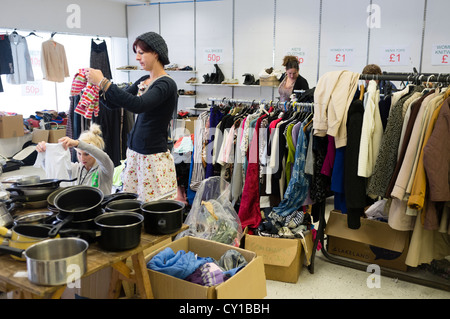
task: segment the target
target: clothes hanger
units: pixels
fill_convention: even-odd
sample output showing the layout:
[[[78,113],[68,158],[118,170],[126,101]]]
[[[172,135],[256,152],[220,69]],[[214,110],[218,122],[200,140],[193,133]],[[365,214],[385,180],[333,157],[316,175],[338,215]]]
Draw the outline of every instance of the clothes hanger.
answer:
[[[43,37],[38,35],[34,32],[36,31],[34,29],[33,31],[29,33],[26,37],[33,36],[31,35],[41,38]]]

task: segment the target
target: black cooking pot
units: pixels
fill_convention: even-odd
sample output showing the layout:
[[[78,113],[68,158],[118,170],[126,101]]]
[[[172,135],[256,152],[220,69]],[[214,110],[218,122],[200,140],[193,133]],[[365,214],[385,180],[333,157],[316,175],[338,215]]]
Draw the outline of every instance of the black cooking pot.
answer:
[[[177,231],[181,228],[183,221],[183,211],[185,206],[184,203],[174,200],[160,200],[158,201],[142,203],[141,210],[144,217],[144,231],[150,234],[169,234]]]
[[[102,249],[109,251],[120,251],[132,249],[140,244],[142,225],[144,218],[140,213],[120,212],[114,212],[112,213],[105,213],[96,217],[94,221],[101,231],[101,234],[98,241]]]
[[[94,218],[103,212],[101,205],[103,198],[103,192],[99,189],[94,187],[82,185],[78,185],[69,187],[57,194],[54,200],[54,204],[59,212],[58,217],[63,220],[53,227],[49,234],[50,237],[55,236],[61,228],[73,221],[86,221]]]
[[[55,207],[61,212],[70,214],[74,212],[81,213],[79,212],[101,211],[101,203],[104,197],[103,192],[99,189],[94,187],[82,185],[77,185],[66,188],[55,196],[54,203]]]
[[[119,200],[116,200],[111,202],[107,204],[105,208],[106,212],[114,212],[123,211],[130,212],[141,213],[141,206],[143,202],[139,200],[135,199],[123,199]]]

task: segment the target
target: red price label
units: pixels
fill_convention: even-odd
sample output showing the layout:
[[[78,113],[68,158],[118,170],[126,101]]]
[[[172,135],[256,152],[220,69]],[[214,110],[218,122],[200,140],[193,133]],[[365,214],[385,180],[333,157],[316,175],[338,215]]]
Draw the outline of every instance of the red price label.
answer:
[[[208,54],[207,58],[208,62],[213,62],[217,63],[221,60],[221,56],[216,54]]]
[[[337,54],[336,53],[335,62],[340,63],[345,63],[346,55],[344,54]]]
[[[389,58],[389,62],[394,63],[400,63],[401,61],[401,54],[390,54]]]
[[[448,64],[448,55],[446,54],[442,56],[442,60],[441,63]]]
[[[22,85],[22,95],[25,96],[37,96],[42,95],[42,85],[38,82],[33,82],[35,83],[31,83]]]

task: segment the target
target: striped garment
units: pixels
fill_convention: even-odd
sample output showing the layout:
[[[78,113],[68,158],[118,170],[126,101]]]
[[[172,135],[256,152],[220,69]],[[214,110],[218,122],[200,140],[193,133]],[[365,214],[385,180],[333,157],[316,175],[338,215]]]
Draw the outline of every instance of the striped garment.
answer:
[[[99,112],[99,90],[100,90],[98,86],[88,82],[86,76],[86,69],[79,69],[79,72],[75,76],[72,83],[71,90],[71,94],[72,96],[81,94],[81,98],[74,111],[74,112],[83,116],[88,119],[92,119],[93,115],[97,117]]]

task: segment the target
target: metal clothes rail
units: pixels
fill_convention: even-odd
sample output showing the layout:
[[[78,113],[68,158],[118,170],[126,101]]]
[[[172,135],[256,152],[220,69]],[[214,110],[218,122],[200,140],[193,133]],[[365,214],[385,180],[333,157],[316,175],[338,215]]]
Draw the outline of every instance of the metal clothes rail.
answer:
[[[208,98],[208,101],[214,102],[218,102],[226,104],[241,104],[260,105],[264,105],[282,107],[286,109],[290,107],[299,107],[306,106],[310,107],[314,105],[314,103],[306,102],[300,102],[292,101],[286,102],[276,101],[256,100],[236,99],[228,98],[224,97],[226,98]]]
[[[325,217],[326,199],[324,201],[314,204],[319,212],[319,224],[311,258],[311,264],[309,267],[309,272],[314,273],[314,261],[319,240],[322,246],[321,251],[324,256],[329,261],[336,264],[360,270],[367,271],[368,264],[363,262],[347,258],[329,254],[326,248],[325,241],[325,233],[326,221]],[[406,272],[399,271],[383,267],[380,267],[381,275],[393,278],[397,278],[401,280],[434,288],[450,291],[450,282],[444,279],[426,272],[420,268],[410,269]],[[382,75],[365,75],[361,74],[360,79],[365,80],[374,80],[405,81],[417,84],[424,82],[437,82],[450,84],[450,74],[430,73],[386,73]]]

